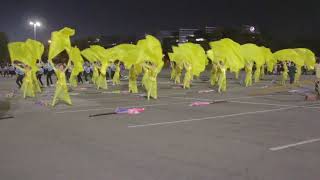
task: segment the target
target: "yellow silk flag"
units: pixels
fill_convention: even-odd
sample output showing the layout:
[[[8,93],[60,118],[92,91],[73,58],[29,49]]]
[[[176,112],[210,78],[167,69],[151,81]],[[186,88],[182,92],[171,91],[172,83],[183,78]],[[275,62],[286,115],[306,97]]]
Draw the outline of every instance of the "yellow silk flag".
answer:
[[[247,44],[241,45],[241,52],[243,57],[246,62],[254,61],[255,62],[257,67],[260,67],[265,64],[265,61],[264,54],[261,48],[254,44],[249,43]]]
[[[207,65],[208,61],[206,54],[204,50],[199,44],[190,43],[186,43],[184,44],[179,45],[179,48],[182,50],[186,57],[186,59],[190,64],[192,67],[192,71],[193,75],[197,76],[201,75],[199,74],[205,70],[205,66]]]
[[[74,74],[78,75],[79,73],[83,71],[83,63],[84,61],[81,55],[81,51],[76,47],[73,47],[69,50],[71,51],[67,54],[69,54],[69,58],[73,63],[74,67],[73,68]]]
[[[160,72],[164,63],[162,59],[163,57],[162,49],[160,41],[156,38],[150,35],[147,35],[145,39],[138,41],[137,45],[143,52],[143,58],[145,61],[149,61],[156,65],[157,67],[157,72]]]
[[[213,41],[215,42],[210,42],[209,44],[211,48],[211,52],[209,49],[209,53],[210,59],[214,62],[219,63],[219,61],[221,61],[225,63],[226,64],[227,64],[226,59],[227,61],[228,53],[229,53],[227,48],[220,42],[222,41]]]
[[[304,61],[298,53],[293,49],[282,49],[284,50],[280,50],[274,53],[274,57],[279,61],[290,61],[294,62],[297,66],[301,66],[300,67],[304,65]]]
[[[205,50],[203,49],[201,45],[197,44],[194,44],[192,48],[192,49],[194,56],[196,62],[198,62],[197,65],[198,65],[196,69],[197,72],[194,72],[195,75],[198,76],[203,72],[208,64],[208,62],[209,62],[207,57],[206,54]]]
[[[294,49],[300,56],[303,60],[305,65],[306,65],[309,70],[315,69],[314,68],[316,61],[315,55],[311,50],[304,48],[296,48],[298,49]]]
[[[132,65],[139,64],[142,62],[143,62],[143,52],[138,46],[131,44],[122,44],[120,45],[114,47],[114,48],[116,55],[116,59],[122,61],[127,69],[130,69]]]
[[[88,61],[93,63],[99,60],[99,57],[97,53],[92,48],[88,48],[83,50],[82,49],[81,53]]]
[[[241,55],[240,45],[239,47],[238,44],[234,42],[230,39],[222,39],[224,40],[214,41],[209,43],[209,44],[212,49],[213,57],[213,61],[216,62],[222,61],[225,65],[228,68],[233,72],[237,72],[244,67],[244,61]],[[211,53],[209,50],[209,55],[212,56],[210,53]]]
[[[168,53],[168,54],[170,61],[171,61],[175,62],[177,66],[181,67],[183,66],[183,62],[187,59],[186,55],[181,51],[179,47],[175,46],[172,47],[173,52],[172,53]]]
[[[50,61],[51,60],[59,54],[65,50],[69,53],[71,49],[71,46],[70,37],[74,35],[76,30],[66,27],[59,31],[52,32],[51,37],[51,41],[49,49],[49,53],[48,57]]]
[[[32,57],[30,64],[34,69],[35,70],[36,70],[38,69],[37,64],[38,59],[40,62],[43,53],[44,51],[44,46],[41,42],[35,41],[37,40],[28,39],[25,43],[26,46]]]
[[[109,51],[107,51],[104,47],[97,45],[92,45],[94,46],[90,46],[91,51],[92,49],[93,55],[94,57],[95,55],[96,61],[100,61],[101,65],[101,72],[104,76],[105,75],[107,67],[109,66],[109,64],[112,60],[112,55],[110,55]]]
[[[216,63],[217,65],[218,61],[219,60],[214,57],[214,53],[212,49],[211,49],[207,51],[207,57],[213,62],[211,63]]]
[[[276,66],[277,61],[274,57],[273,54],[270,49],[262,46],[261,48],[263,55],[264,58],[267,65],[267,70],[270,72],[272,72],[274,68],[275,64]]]
[[[8,44],[8,48],[10,56],[11,62],[13,63],[15,61],[19,61],[25,64],[30,66],[31,64],[32,56],[25,43],[23,42],[13,42]]]
[[[25,50],[25,46],[24,42],[12,42],[8,44],[8,49],[10,56],[10,57],[12,64],[15,60],[25,63],[26,61]]]
[[[229,38],[225,38],[220,40],[220,41],[223,45],[224,46],[228,47],[228,49],[230,49],[232,53],[229,55],[233,57],[229,57],[229,62],[230,61],[231,61],[230,59],[233,59],[234,67],[237,69],[233,70],[236,72],[243,68],[245,65],[245,61],[243,57],[242,56],[241,49],[241,45],[238,43]]]
[[[90,46],[90,48],[95,55],[94,54],[95,58],[92,58],[100,61],[102,61],[102,59],[106,59],[107,57],[106,53],[106,49],[104,47],[97,45],[94,45]]]
[[[126,67],[126,64],[129,63],[127,58],[128,56],[129,51],[133,50],[135,47],[135,45],[129,44],[121,44],[119,45],[118,45],[114,47],[113,48],[114,58],[124,63]]]
[[[41,60],[42,55],[44,51],[44,45],[40,42],[35,40],[29,39],[25,42],[27,47],[28,48],[32,55],[32,58],[36,60]]]
[[[182,49],[176,46],[174,46],[172,47],[173,53],[169,53],[169,56],[170,60],[176,62],[177,64],[181,64],[187,59],[186,54],[185,54],[180,50]]]

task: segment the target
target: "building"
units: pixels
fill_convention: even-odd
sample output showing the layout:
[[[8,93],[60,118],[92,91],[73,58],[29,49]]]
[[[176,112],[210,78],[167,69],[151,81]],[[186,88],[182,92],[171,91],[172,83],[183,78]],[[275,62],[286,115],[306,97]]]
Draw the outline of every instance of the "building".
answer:
[[[172,41],[172,40],[176,41],[177,38],[178,40],[178,33],[177,31],[169,30],[162,30],[158,32],[158,34],[157,32],[155,36],[162,42],[160,43],[164,43],[164,42],[169,40]]]
[[[208,34],[214,34],[217,30],[219,28],[211,26],[210,28],[210,26],[206,26],[205,29],[205,33]]]
[[[195,32],[199,30],[200,29],[186,29],[180,28],[179,31],[179,43],[183,43],[188,42],[188,37],[193,37],[195,36]]]

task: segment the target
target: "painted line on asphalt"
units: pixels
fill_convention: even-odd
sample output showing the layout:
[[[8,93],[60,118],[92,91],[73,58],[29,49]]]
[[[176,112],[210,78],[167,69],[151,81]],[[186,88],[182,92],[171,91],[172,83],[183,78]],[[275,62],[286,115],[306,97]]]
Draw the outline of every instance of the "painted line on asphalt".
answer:
[[[268,150],[272,151],[278,151],[294,147],[303,145],[312,143],[319,142],[320,140],[320,138],[316,138],[318,139],[312,139],[304,141],[299,142],[292,144],[285,145],[276,147],[273,147]]]
[[[238,97],[230,98],[220,99],[216,99],[216,101],[223,100],[230,100],[237,99],[235,100],[240,99],[246,99],[257,98],[262,97],[275,96],[273,95],[263,95],[261,96],[246,96]],[[196,100],[211,101],[215,101],[212,99],[196,98],[193,98],[179,97],[171,97],[169,98],[180,99],[192,100]]]
[[[103,100],[114,99],[121,98],[119,99],[123,98],[134,97],[136,97],[140,94],[132,94],[128,93],[128,94],[115,93],[109,92],[111,93],[102,93],[97,95],[121,95],[119,96],[108,97],[103,97],[103,96],[99,98],[83,99],[84,100],[88,101],[99,100]],[[171,94],[164,94],[163,96],[159,96],[159,98],[166,97],[170,97],[167,95],[186,95],[186,93],[175,93]],[[123,95],[127,95],[124,97],[123,96]],[[76,96],[79,97],[83,97],[81,96]]]
[[[74,102],[74,104],[82,103],[81,101],[86,101],[103,100],[111,100],[118,101],[118,103],[120,99],[120,101],[129,100],[137,100],[134,98],[137,98],[139,94],[135,94],[137,95],[121,96],[110,97],[102,98],[104,97],[92,99],[80,99],[82,100],[79,102]],[[85,105],[72,105],[69,109],[84,107],[102,107],[101,104],[87,105],[83,104]],[[66,107],[62,107],[60,108],[56,108],[56,110],[61,110],[66,109]],[[158,97],[161,98],[166,98],[171,96],[160,96],[162,97]],[[186,95],[184,94],[175,94],[178,95]],[[98,101],[97,103],[99,103]]]
[[[301,105],[292,105],[278,104],[262,103],[249,102],[241,101],[227,101],[229,102],[236,103],[245,104],[260,105],[272,106],[287,107],[305,108],[306,109],[316,109],[320,108],[318,105],[320,105],[320,104],[316,104],[304,105],[305,106]],[[315,107],[312,106],[317,106]]]
[[[175,121],[171,121],[156,123],[152,123],[137,125],[131,125],[127,127],[130,128],[136,128],[154,126],[165,125],[172,124],[176,124],[189,122],[198,121],[209,120],[223,118],[230,117],[234,117],[248,115],[255,114],[259,114],[263,113],[280,111],[292,109],[297,107],[286,107],[284,108],[272,109],[259,111],[245,112],[241,113],[231,114],[216,116],[206,117],[202,118],[188,119]]]
[[[127,108],[142,107],[150,107],[161,106],[165,106],[179,104],[183,104],[192,103],[190,102],[179,102],[175,103],[170,103],[158,104],[142,105],[136,105],[123,107],[123,108]],[[112,107],[114,108],[98,108],[92,109],[76,110],[64,111],[54,112],[57,114],[70,113],[81,112],[94,111],[105,110],[112,109],[113,110],[117,107]]]
[[[315,109],[320,108],[320,107],[312,107],[310,106],[315,106],[320,105],[319,103],[315,104],[299,106],[300,105],[291,105],[281,104],[263,103],[250,102],[240,101],[229,101],[231,100],[250,99],[262,97],[275,96],[273,95],[263,95],[259,96],[247,96],[231,98],[219,99],[214,100],[217,101],[226,101],[234,103],[252,104],[259,105],[277,106],[282,107],[299,107],[309,109]],[[213,99],[194,98],[176,97],[170,97],[168,98],[180,99],[191,100],[214,101]]]
[[[243,101],[227,101],[230,102],[235,103],[246,104],[259,105],[274,106],[278,106],[282,107],[280,106],[285,107],[293,107],[293,105],[278,104],[264,103],[249,102]],[[297,105],[296,107],[298,107]]]
[[[106,110],[111,109],[115,109],[117,107],[112,108],[96,108],[80,110],[70,110],[54,112],[57,114],[69,113],[82,112],[93,111]],[[139,107],[146,107],[161,106],[170,105],[179,104],[192,103],[188,101],[188,102],[170,103],[163,104],[145,105],[140,106],[138,105],[126,107],[124,108]],[[231,98],[223,99],[219,99],[222,100],[238,99],[251,98],[253,97],[249,96],[245,96],[243,97]],[[195,99],[199,100],[199,98],[186,98],[174,97],[174,98],[179,99],[183,99],[187,100],[191,99]],[[162,98],[172,98],[171,96],[162,96]],[[214,100],[208,99],[202,99],[208,101],[212,101]],[[260,97],[271,96],[269,95],[265,95],[263,96],[258,96]],[[257,97],[256,95],[255,97]]]

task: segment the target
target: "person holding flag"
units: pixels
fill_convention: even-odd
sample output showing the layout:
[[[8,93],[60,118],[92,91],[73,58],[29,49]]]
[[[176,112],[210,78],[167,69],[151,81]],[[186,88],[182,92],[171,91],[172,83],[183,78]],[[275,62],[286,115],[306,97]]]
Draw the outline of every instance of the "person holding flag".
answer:
[[[75,59],[72,54],[78,48],[73,48],[71,47],[70,36],[72,36],[75,34],[75,30],[74,30],[70,28],[63,28],[62,30],[53,32],[51,36],[51,44],[50,42],[48,61],[51,66],[56,73],[57,78],[56,87],[54,95],[52,102],[53,107],[61,100],[68,104],[68,105],[72,105],[71,99],[69,95],[68,90],[66,79],[65,72],[69,67],[71,64],[71,60],[75,65],[77,62]],[[63,64],[58,64],[58,68],[55,67],[55,65],[52,60],[58,55],[64,51],[66,51],[69,55],[70,60],[69,58],[66,68]],[[77,51],[79,53],[78,56],[80,55],[80,51]]]
[[[246,74],[244,82],[245,83],[245,87],[253,86],[252,85],[252,75],[253,63],[249,61],[248,61],[245,66],[245,70]]]
[[[113,78],[113,85],[120,85],[120,61],[118,60],[114,62],[115,66],[115,72]]]
[[[226,90],[226,68],[223,62],[224,61],[220,61],[218,65],[218,68],[220,72],[219,73],[218,82],[219,88],[218,86],[218,91],[219,93],[227,91]]]

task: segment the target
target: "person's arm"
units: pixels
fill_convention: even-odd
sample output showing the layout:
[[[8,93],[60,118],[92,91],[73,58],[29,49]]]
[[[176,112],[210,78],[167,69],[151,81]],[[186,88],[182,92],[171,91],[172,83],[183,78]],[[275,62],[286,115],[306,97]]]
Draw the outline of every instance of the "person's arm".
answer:
[[[54,71],[58,70],[57,69],[56,70],[55,65],[52,61],[52,59],[49,59],[48,61]]]
[[[145,72],[148,68],[149,70],[149,66],[145,63],[142,63],[142,67],[144,70]]]
[[[25,69],[13,63],[13,66],[22,71],[23,72],[25,72]]]
[[[70,66],[71,64],[71,60],[69,60],[63,72],[66,72]]]

